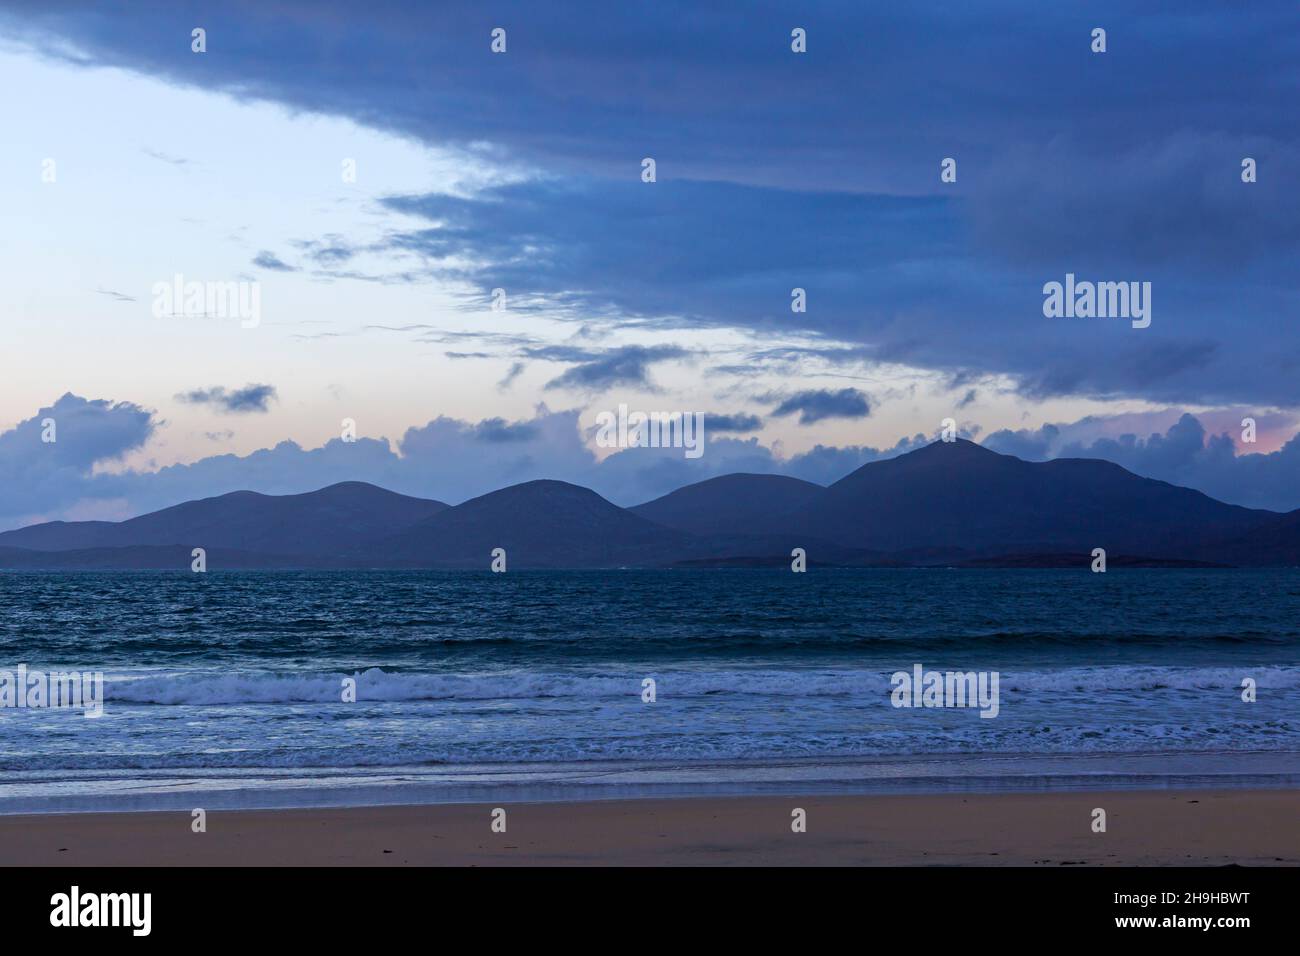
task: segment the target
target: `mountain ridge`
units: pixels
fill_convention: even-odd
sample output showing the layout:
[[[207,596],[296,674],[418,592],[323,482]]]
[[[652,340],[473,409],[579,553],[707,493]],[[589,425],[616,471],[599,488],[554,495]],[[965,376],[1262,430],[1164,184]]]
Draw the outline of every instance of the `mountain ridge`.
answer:
[[[406,496],[363,482],[339,482],[311,492],[288,495],[271,495],[242,490],[185,502],[119,522],[48,522],[0,533],[0,546],[40,551],[88,550],[125,547],[187,545],[271,553],[342,553],[386,530],[394,521],[403,522],[430,515],[449,507],[443,502]]]
[[[343,482],[298,495],[266,495],[246,490],[186,502],[120,522],[48,522],[0,533],[0,567],[175,567],[195,546],[209,551],[209,567],[487,568],[494,548],[505,548],[508,568],[694,567],[723,565],[782,566],[794,548],[803,547],[812,566],[1058,566],[1101,546],[1118,565],[1300,565],[1300,511],[1280,513],[1229,505],[1194,490],[1139,476],[1113,463],[1095,459],[1060,459],[1032,463],[960,440],[934,443],[891,459],[868,463],[826,487],[786,476],[740,473],[709,478],[632,507],[620,508],[591,489],[554,479],[538,479],[491,491],[456,505],[404,495],[362,482]]]

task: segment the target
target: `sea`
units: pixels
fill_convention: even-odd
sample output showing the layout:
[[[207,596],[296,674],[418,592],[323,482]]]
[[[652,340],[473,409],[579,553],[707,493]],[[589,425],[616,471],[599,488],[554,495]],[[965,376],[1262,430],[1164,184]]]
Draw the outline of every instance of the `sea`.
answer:
[[[103,673],[103,709],[0,706],[0,813],[366,805],[750,793],[905,793],[1119,788],[1284,787],[1300,785],[1300,570],[1118,569],[1095,573],[1080,569],[737,569],[461,572],[412,571],[0,572],[0,671]],[[997,716],[972,706],[898,706],[898,678],[926,672],[997,674]]]

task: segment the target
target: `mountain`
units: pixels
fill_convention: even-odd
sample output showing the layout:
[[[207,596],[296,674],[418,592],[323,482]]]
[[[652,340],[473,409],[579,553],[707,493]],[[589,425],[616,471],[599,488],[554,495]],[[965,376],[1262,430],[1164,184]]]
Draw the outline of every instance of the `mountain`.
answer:
[[[634,564],[662,564],[677,556],[694,553],[691,536],[654,523],[614,505],[589,489],[556,480],[538,480],[508,487],[452,507],[364,550],[373,561],[424,567],[488,568],[494,548],[505,548],[508,568],[604,567]]]
[[[363,482],[344,482],[304,494],[276,496],[244,491],[188,502],[121,522],[49,522],[0,534],[0,546],[35,551],[67,551],[168,545],[230,549],[263,554],[328,556],[353,550],[360,544],[385,534],[391,534],[448,508],[443,502],[405,496]]]
[[[1111,554],[1214,560],[1211,543],[1229,537],[1244,537],[1276,520],[1277,514],[1225,504],[1196,491],[1137,476],[1110,462],[1091,459],[1059,459],[1043,462],[1028,462],[961,440],[935,443],[899,457],[862,466],[777,522],[779,527],[821,537],[845,546],[893,552],[922,548],[959,548],[978,556],[1106,549]]]
[[[493,549],[506,548],[508,569],[547,568],[787,566],[793,547],[805,548],[810,566],[943,566],[1085,567],[1093,547],[1103,547],[1114,566],[1300,565],[1300,511],[1282,514],[1227,505],[1195,491],[1133,474],[1112,463],[1087,458],[1029,462],[959,441],[938,442],[896,458],[869,463],[826,488],[786,477],[740,474],[709,479],[627,510],[588,489],[560,481],[532,481],[498,490],[452,507],[351,481],[302,495],[270,496],[244,491],[187,503],[122,522],[52,522],[0,534],[0,568],[188,568],[191,548],[207,549],[209,568],[301,567],[489,568]]]
[[[822,486],[791,477],[742,473],[721,476],[686,486],[661,497],[629,509],[633,513],[667,527],[700,535],[735,534],[752,534],[758,529],[771,528],[774,516],[781,516],[810,503],[825,490]]]

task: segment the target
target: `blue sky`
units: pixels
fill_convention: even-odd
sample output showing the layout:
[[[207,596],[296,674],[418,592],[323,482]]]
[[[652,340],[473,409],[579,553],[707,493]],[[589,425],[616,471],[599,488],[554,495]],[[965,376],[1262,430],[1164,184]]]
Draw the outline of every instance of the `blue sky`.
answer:
[[[528,477],[566,477],[627,505],[695,479],[736,470],[779,471],[827,483],[866,461],[915,447],[950,417],[990,447],[1031,457],[1092,454],[1247,505],[1300,508],[1300,287],[1300,155],[1294,106],[1300,79],[1300,9],[1293,4],[970,4],[750,3],[734,10],[683,3],[566,5],[563,15],[538,4],[142,4],[0,4],[0,76],[17,95],[0,107],[8,294],[0,308],[0,482],[8,492],[0,527],[51,517],[119,517],[236,487],[289,493],[352,477],[453,502]],[[596,414],[619,406],[706,413],[707,452],[698,461],[648,448],[610,453],[592,441]],[[1152,283],[1152,323],[1043,317],[1042,286],[1065,277]],[[154,286],[174,277],[259,284],[260,322],[153,313]],[[58,450],[39,442],[41,419],[60,421]],[[354,419],[361,441],[339,441],[341,419]],[[1258,421],[1258,443],[1240,441],[1244,416]],[[790,51],[792,28],[807,30],[807,53]],[[1107,29],[1107,52],[1090,51],[1092,28]],[[807,312],[791,312],[791,289],[806,289]],[[1241,182],[1242,158],[1257,161],[1257,182]],[[956,182],[940,181],[943,158],[957,159]],[[506,29],[506,53],[490,51],[493,28]],[[206,30],[207,52],[191,51],[194,28]],[[656,182],[642,182],[643,158],[656,160]]]

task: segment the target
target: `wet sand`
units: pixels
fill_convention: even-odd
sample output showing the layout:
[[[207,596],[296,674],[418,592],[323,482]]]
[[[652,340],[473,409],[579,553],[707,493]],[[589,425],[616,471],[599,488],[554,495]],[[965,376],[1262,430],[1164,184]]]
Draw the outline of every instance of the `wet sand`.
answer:
[[[330,866],[467,865],[1155,865],[1300,865],[1300,790],[1227,790],[890,796],[744,797],[620,800],[506,805],[506,832],[492,832],[492,805],[448,805],[212,812],[207,815],[207,833],[193,833],[189,812],[0,816],[0,864],[7,865]],[[807,832],[792,832],[792,809],[806,810]],[[1106,809],[1106,833],[1092,832],[1093,808]]]

